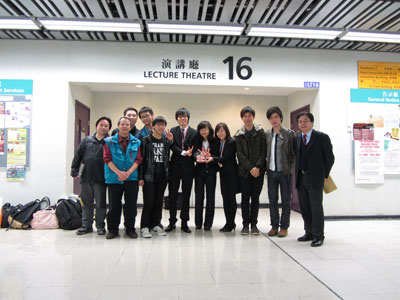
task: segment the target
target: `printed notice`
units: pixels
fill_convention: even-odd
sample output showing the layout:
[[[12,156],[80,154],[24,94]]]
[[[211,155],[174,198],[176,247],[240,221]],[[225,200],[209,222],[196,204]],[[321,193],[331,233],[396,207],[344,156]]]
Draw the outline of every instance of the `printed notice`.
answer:
[[[362,140],[364,141],[355,140],[355,184],[371,184],[384,183],[384,160],[383,141],[376,140],[372,141]]]
[[[359,88],[378,89],[400,89],[400,63],[386,62],[380,62],[358,61],[358,76]]]

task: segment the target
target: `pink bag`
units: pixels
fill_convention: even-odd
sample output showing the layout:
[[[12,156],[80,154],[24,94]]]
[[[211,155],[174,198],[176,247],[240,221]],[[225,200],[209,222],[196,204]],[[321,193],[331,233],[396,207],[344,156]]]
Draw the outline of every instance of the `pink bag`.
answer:
[[[30,224],[33,230],[34,229],[55,229],[59,228],[58,221],[54,209],[50,207],[47,208],[43,210],[40,210],[33,214],[33,218]]]

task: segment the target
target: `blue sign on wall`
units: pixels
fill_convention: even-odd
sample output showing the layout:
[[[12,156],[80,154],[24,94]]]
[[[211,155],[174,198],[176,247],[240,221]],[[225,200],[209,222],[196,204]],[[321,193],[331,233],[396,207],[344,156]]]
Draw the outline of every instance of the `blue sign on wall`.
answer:
[[[32,95],[33,80],[11,80],[1,79],[0,82],[0,95]]]
[[[304,81],[304,88],[319,88],[320,86],[320,82],[310,82],[306,81],[305,83]]]
[[[396,90],[374,89],[351,89],[350,100],[351,102],[362,103],[374,103],[395,104],[400,104],[400,90]]]

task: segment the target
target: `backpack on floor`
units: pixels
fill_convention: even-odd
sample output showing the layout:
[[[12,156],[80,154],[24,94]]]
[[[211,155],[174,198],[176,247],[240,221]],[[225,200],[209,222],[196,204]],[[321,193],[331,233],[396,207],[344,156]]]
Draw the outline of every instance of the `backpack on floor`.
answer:
[[[60,228],[67,230],[72,230],[80,228],[82,225],[82,208],[79,199],[74,198],[70,197],[68,198],[63,198],[58,200],[56,206],[56,214]]]
[[[3,228],[8,228],[9,226],[8,217],[14,213],[16,213],[15,212],[17,208],[13,206],[9,203],[5,203],[2,207],[0,213],[0,227]],[[22,205],[18,205],[21,207],[22,207]]]
[[[50,201],[48,197],[45,197],[41,200],[37,199],[19,207],[17,206],[15,211],[8,218],[9,228],[20,229],[27,229],[30,227],[30,223],[33,217],[33,214],[42,209],[46,208],[50,205]]]

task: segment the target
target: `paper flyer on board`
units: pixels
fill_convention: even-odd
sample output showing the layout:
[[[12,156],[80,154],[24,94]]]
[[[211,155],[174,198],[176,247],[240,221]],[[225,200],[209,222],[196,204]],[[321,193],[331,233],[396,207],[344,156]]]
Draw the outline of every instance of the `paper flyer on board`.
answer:
[[[26,168],[26,146],[27,130],[18,128],[8,128],[7,133],[7,181],[24,181]]]
[[[384,156],[383,141],[375,140],[365,140],[361,141],[356,139],[355,144],[355,184],[374,184],[384,183]]]

